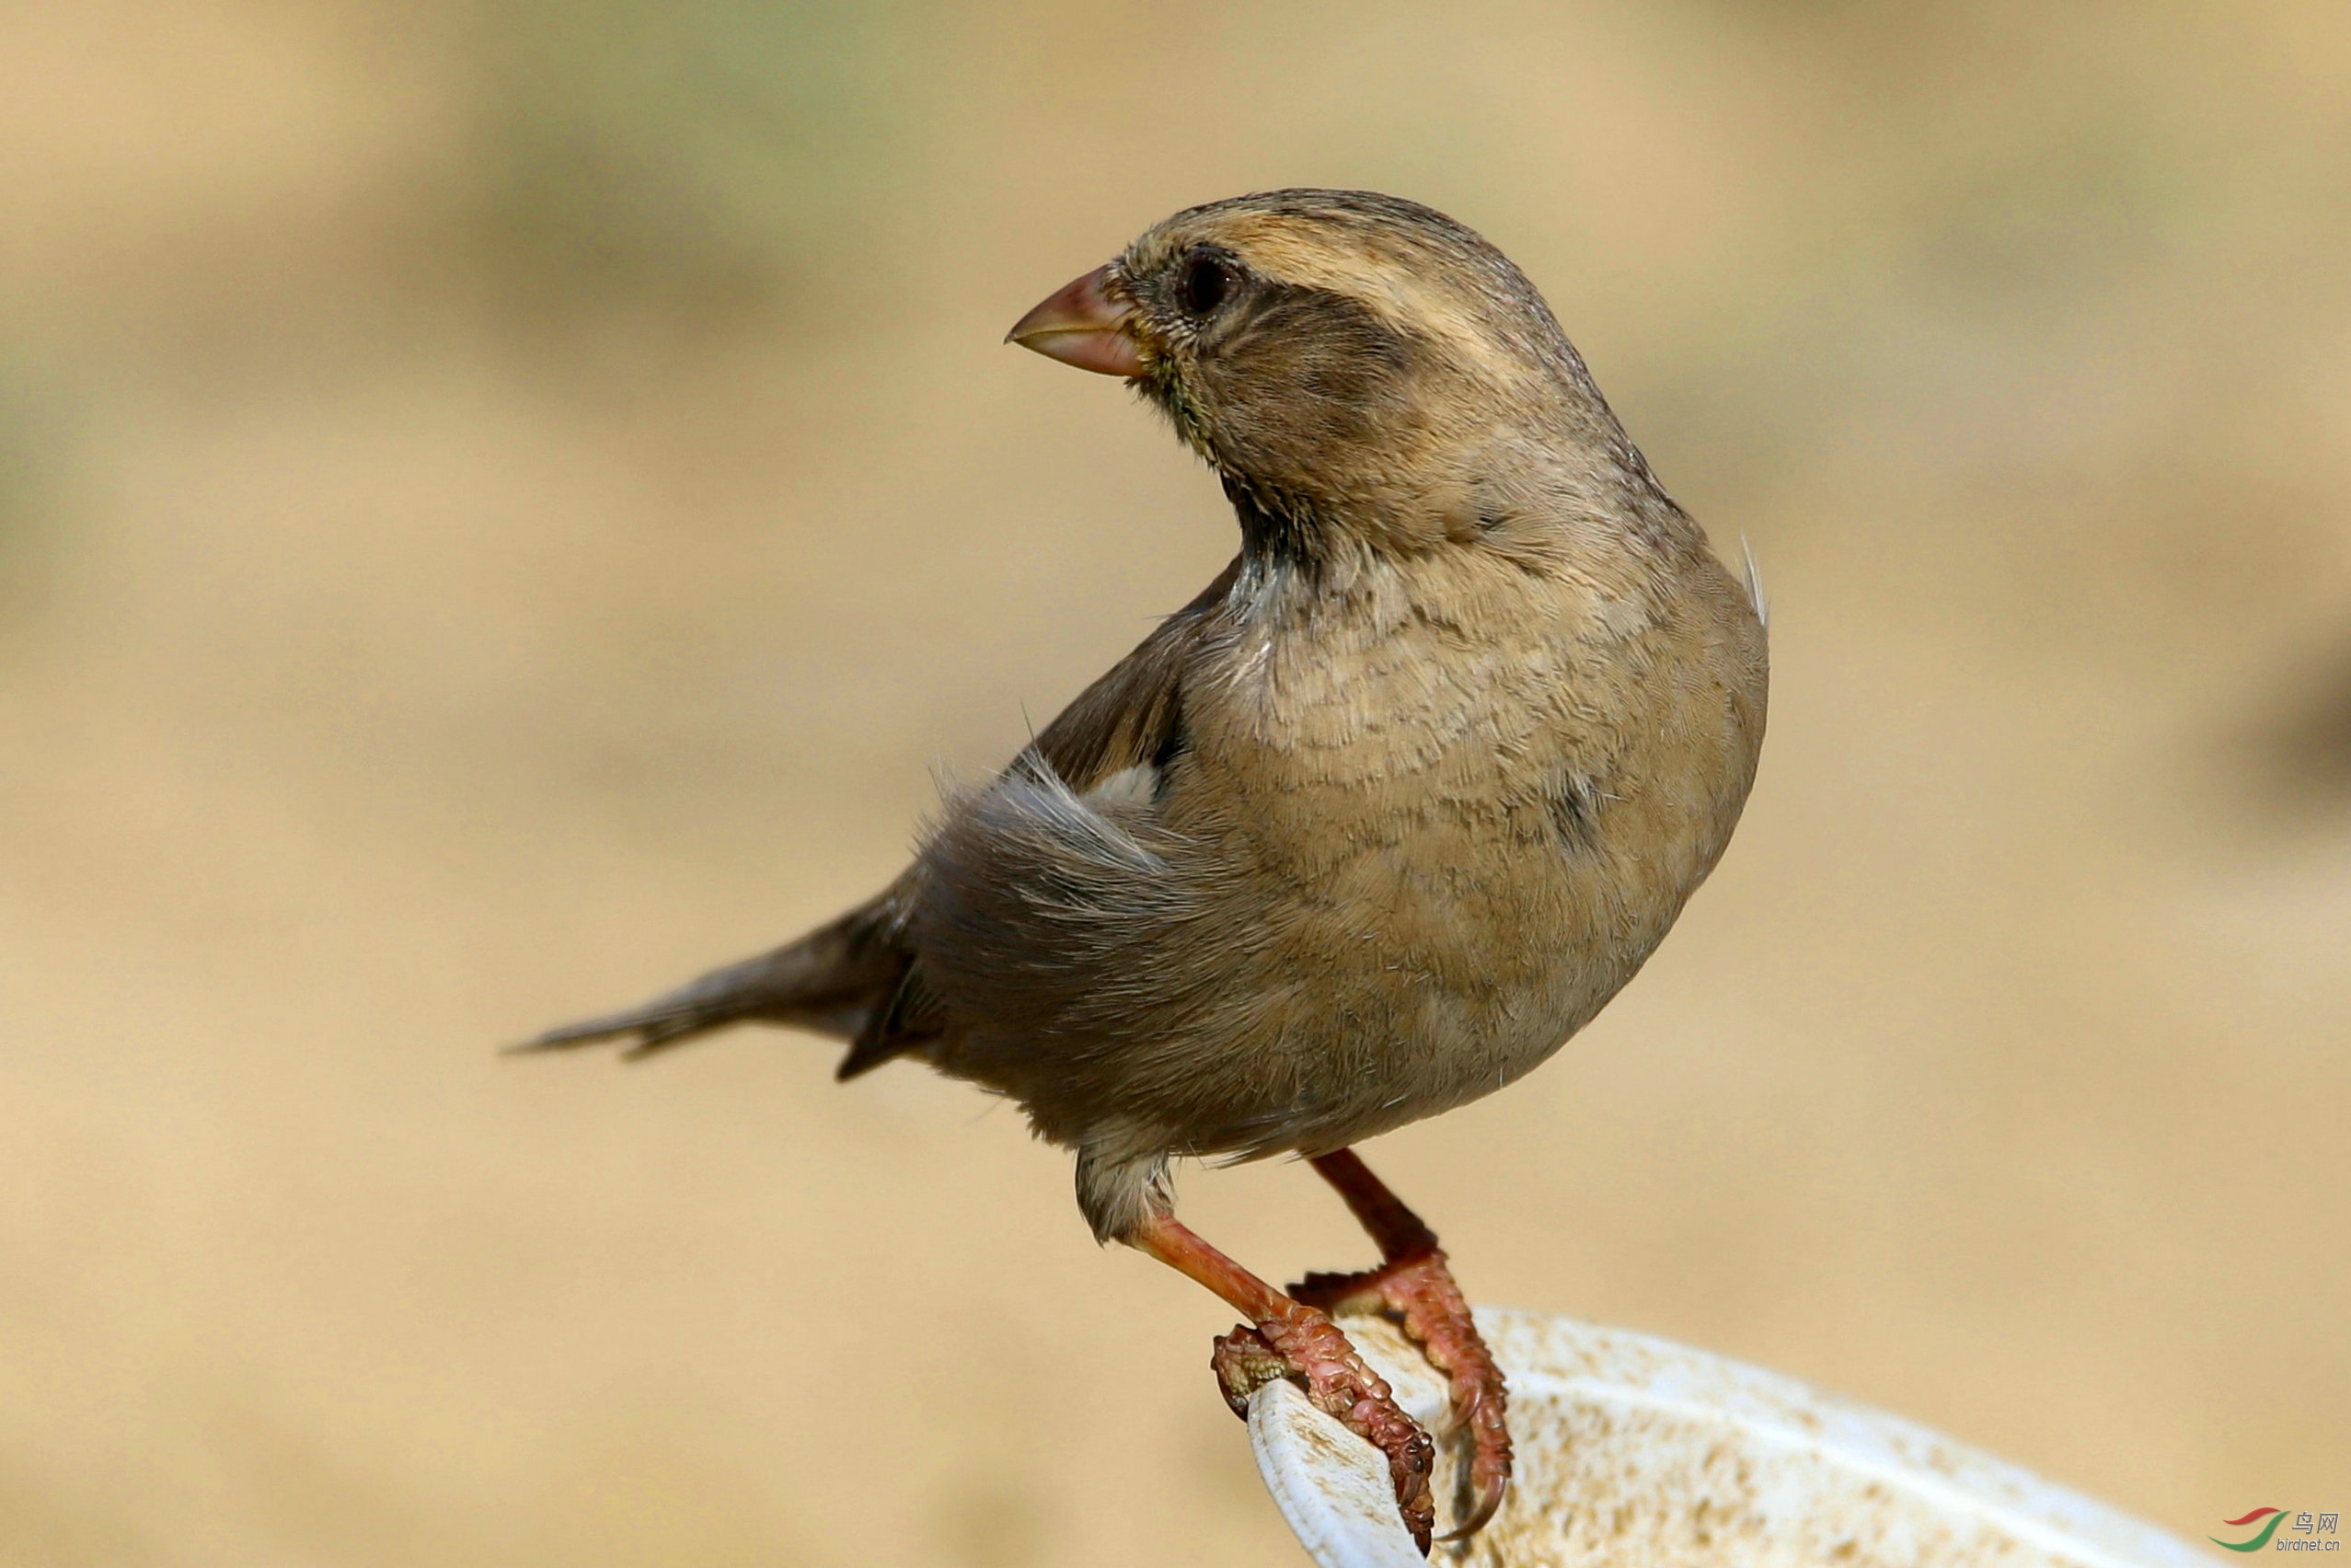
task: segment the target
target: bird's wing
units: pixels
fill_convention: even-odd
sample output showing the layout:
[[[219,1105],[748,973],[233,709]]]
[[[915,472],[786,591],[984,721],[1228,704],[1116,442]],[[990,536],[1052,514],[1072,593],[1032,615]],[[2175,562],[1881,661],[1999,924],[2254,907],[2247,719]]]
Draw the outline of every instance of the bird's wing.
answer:
[[[901,987],[903,995],[955,1021],[935,1054],[956,1073],[1004,1088],[1051,1062],[1073,1063],[1147,1024],[1209,998],[1200,959],[1217,945],[1181,940],[1196,932],[1219,890],[1213,845],[1170,830],[1163,813],[1182,795],[1189,748],[1185,704],[1224,653],[1224,604],[1238,573],[1238,562],[1075,701],[991,784],[952,796],[918,855],[906,919],[919,954]],[[853,1048],[852,1066],[904,1048],[885,1039]],[[1040,1103],[1027,1084],[1015,1091],[1035,1118]],[[1081,1089],[1082,1063],[1064,1077],[1063,1089]]]
[[[998,788],[1034,776],[1047,776],[1078,797],[1104,793],[1147,801],[1183,744],[1181,675],[1208,624],[1209,612],[1226,597],[1239,566],[1237,559],[1192,602],[1162,622],[1140,645],[1067,705],[998,781]],[[919,963],[911,963],[893,979],[887,998],[869,1012],[838,1068],[839,1078],[851,1078],[936,1039],[944,1025],[940,1009]],[[923,890],[926,863],[919,861],[893,888],[900,919],[909,918]]]
[[[1071,702],[1035,740],[1031,750],[1071,790],[1083,796],[1136,767],[1164,768],[1183,747],[1181,677],[1208,623],[1208,613],[1227,597],[1240,565],[1237,559],[1192,602],[1162,622],[1144,642]]]

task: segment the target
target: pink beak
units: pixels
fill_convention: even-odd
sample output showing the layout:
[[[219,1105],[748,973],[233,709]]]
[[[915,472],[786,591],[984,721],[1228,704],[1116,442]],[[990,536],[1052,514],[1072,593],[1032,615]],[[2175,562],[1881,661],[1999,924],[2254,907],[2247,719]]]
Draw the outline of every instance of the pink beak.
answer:
[[[1130,378],[1143,375],[1145,367],[1138,346],[1128,329],[1135,313],[1131,306],[1111,300],[1101,288],[1109,270],[1106,265],[1073,281],[1035,306],[1012,328],[1006,340],[1083,370]]]

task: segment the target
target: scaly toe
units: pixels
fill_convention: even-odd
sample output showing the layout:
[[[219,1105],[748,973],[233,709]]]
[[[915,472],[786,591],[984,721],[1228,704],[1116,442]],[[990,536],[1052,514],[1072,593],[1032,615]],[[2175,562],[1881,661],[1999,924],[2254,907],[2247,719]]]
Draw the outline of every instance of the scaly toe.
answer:
[[[1460,1523],[1444,1539],[1459,1539],[1473,1534],[1491,1519],[1504,1501],[1512,1470],[1512,1447],[1505,1419],[1506,1393],[1504,1377],[1481,1338],[1442,1251],[1432,1249],[1355,1274],[1312,1274],[1291,1291],[1297,1298],[1331,1311],[1382,1311],[1395,1318],[1434,1367],[1446,1376],[1452,1430],[1469,1434],[1469,1504]]]
[[[1429,1551],[1434,1529],[1434,1504],[1430,1488],[1435,1455],[1431,1437],[1393,1401],[1392,1392],[1325,1313],[1309,1306],[1289,1316],[1261,1321],[1253,1330],[1241,1325],[1216,1341],[1211,1363],[1228,1404],[1245,1417],[1250,1396],[1267,1382],[1285,1378],[1301,1384],[1313,1404],[1379,1449],[1387,1458],[1401,1520],[1423,1553]]]

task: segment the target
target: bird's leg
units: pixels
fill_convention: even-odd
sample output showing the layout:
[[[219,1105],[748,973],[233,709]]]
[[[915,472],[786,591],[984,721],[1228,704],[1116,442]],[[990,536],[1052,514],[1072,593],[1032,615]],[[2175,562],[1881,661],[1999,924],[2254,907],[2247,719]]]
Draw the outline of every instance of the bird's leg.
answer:
[[[1511,1474],[1512,1452],[1505,1419],[1505,1380],[1474,1326],[1470,1311],[1433,1232],[1348,1149],[1312,1159],[1310,1163],[1338,1192],[1379,1248],[1384,1261],[1377,1268],[1353,1274],[1313,1274],[1292,1290],[1297,1298],[1333,1312],[1346,1307],[1391,1312],[1435,1367],[1446,1376],[1454,1425],[1471,1434],[1471,1507],[1449,1539],[1468,1537],[1484,1525],[1500,1505]]]
[[[1402,1519],[1423,1553],[1429,1549],[1435,1516],[1429,1484],[1434,1461],[1433,1446],[1426,1433],[1395,1403],[1389,1385],[1366,1363],[1324,1311],[1286,1296],[1238,1263],[1170,1216],[1154,1215],[1125,1240],[1205,1286],[1250,1320],[1216,1341],[1211,1362],[1235,1413],[1246,1416],[1249,1396],[1266,1383],[1285,1377],[1300,1381],[1315,1405],[1374,1445],[1387,1457]]]

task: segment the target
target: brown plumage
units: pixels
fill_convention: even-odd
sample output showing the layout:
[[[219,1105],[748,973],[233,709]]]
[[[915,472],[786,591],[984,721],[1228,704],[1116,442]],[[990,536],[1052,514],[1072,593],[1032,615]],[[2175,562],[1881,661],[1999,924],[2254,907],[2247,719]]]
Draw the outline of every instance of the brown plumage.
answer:
[[[1143,1245],[1250,1309],[1277,1361],[1388,1447],[1404,1493],[1414,1460],[1362,1405],[1384,1401],[1292,1344],[1303,1309],[1214,1253],[1170,1217],[1169,1160],[1304,1153],[1348,1191],[1347,1146],[1497,1090],[1545,1060],[1634,974],[1723,852],[1751,784],[1766,715],[1766,648],[1759,606],[1649,472],[1533,286],[1479,236],[1421,205],[1368,193],[1303,190],[1243,197],[1180,213],[1033,312],[1014,336],[1054,357],[1129,377],[1219,474],[1241,524],[1241,552],[1222,575],[1079,698],[992,784],[953,797],[910,869],[879,896],[807,938],[632,1010],[548,1032],[538,1045],[621,1037],[645,1051],[744,1019],[790,1024],[849,1040],[843,1078],[905,1055],[1019,1100],[1040,1135],[1077,1151],[1079,1203],[1098,1236]],[[1500,1382],[1489,1368],[1485,1490],[1499,1497]],[[1439,1254],[1389,1228],[1390,1268]],[[1433,1358],[1466,1332],[1466,1319],[1427,1324]]]

